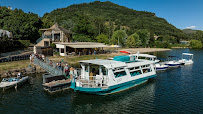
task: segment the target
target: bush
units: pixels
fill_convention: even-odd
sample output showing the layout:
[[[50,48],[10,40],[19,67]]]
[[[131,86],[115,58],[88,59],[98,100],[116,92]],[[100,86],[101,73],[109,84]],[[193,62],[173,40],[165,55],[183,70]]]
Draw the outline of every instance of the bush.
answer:
[[[30,40],[18,40],[24,47],[28,47],[30,44]]]
[[[198,40],[191,40],[190,43],[190,47],[195,48],[195,49],[202,48],[202,42]]]

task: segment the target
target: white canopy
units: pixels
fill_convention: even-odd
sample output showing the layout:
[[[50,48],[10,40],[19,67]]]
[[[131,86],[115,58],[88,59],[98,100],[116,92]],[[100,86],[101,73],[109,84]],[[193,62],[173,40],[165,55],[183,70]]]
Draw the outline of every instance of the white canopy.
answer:
[[[192,56],[194,54],[188,53],[182,53],[183,55],[187,55]]]

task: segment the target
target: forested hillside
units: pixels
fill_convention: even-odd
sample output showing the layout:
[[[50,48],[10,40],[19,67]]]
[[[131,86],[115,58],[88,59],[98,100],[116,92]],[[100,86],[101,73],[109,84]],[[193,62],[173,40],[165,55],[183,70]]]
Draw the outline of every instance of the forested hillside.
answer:
[[[33,44],[40,36],[39,28],[47,28],[51,26],[56,22],[61,26],[74,32],[72,41],[87,41],[100,42],[108,44],[118,44],[125,47],[163,47],[169,47],[169,45],[178,43],[181,40],[189,40],[194,39],[199,40],[203,42],[202,37],[203,36],[202,31],[198,31],[194,33],[189,35],[181,30],[177,29],[177,28],[166,21],[165,19],[157,17],[154,13],[142,11],[138,11],[109,2],[101,2],[97,1],[95,2],[71,5],[66,8],[56,9],[50,13],[46,13],[43,17],[40,17],[36,14],[30,13],[25,13],[20,9],[11,10],[6,7],[0,7],[0,29],[4,29],[12,32],[15,40],[30,40]],[[8,38],[4,37],[5,38],[1,38],[0,42],[9,42]],[[158,39],[155,41],[154,35]],[[13,43],[7,43],[12,44]]]
[[[86,4],[87,3],[81,4],[77,4],[69,6],[70,7],[55,10],[50,13],[45,14],[42,18],[43,23],[44,23],[43,27],[48,27],[53,24],[54,19],[55,20],[61,25],[68,29],[72,29],[74,32],[84,35],[82,34],[88,35],[92,35],[93,39],[98,35],[102,33],[107,35],[111,37],[113,33],[113,31],[119,30],[121,29],[126,31],[127,35],[130,35],[134,33],[138,29],[146,29],[152,33],[156,34],[157,35],[169,35],[175,37],[178,42],[181,39],[187,39],[187,35],[180,30],[178,29],[174,26],[168,23],[165,19],[157,17],[154,13],[142,11],[138,11],[134,10],[109,2],[101,2],[97,1],[92,3]],[[81,31],[77,29],[84,29]],[[85,28],[86,30],[87,31],[83,31]],[[83,28],[80,27],[85,27]]]

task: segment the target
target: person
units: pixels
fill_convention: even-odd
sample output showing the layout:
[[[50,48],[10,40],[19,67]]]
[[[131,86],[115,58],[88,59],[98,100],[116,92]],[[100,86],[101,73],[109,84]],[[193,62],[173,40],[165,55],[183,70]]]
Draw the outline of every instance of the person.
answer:
[[[51,59],[49,65],[53,67],[53,63]]]
[[[30,64],[32,61],[32,55],[30,53]]]
[[[67,63],[64,68],[64,73],[65,71],[66,76],[69,76],[69,71],[70,73],[69,68]]]
[[[59,59],[59,62],[57,64],[58,69],[62,70],[61,69],[61,61]]]
[[[19,72],[17,75],[17,77],[18,79],[22,78],[22,74]]]

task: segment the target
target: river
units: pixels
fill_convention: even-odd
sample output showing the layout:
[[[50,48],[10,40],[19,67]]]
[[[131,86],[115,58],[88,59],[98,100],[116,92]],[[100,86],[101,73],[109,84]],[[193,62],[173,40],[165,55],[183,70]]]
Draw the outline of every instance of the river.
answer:
[[[194,64],[186,66],[182,66],[177,68],[172,68],[157,73],[157,77],[140,86],[130,89],[120,93],[104,96],[99,96],[80,93],[77,93],[72,90],[67,90],[60,92],[50,94],[44,91],[42,87],[42,74],[36,74],[30,75],[29,83],[27,83],[17,90],[13,89],[4,91],[0,91],[0,113],[66,113],[130,113],[203,113],[203,50],[183,49],[173,49],[172,51],[158,52],[154,52],[153,54],[159,57],[165,58],[169,55],[175,55],[181,57],[182,52],[189,52],[194,54]]]

